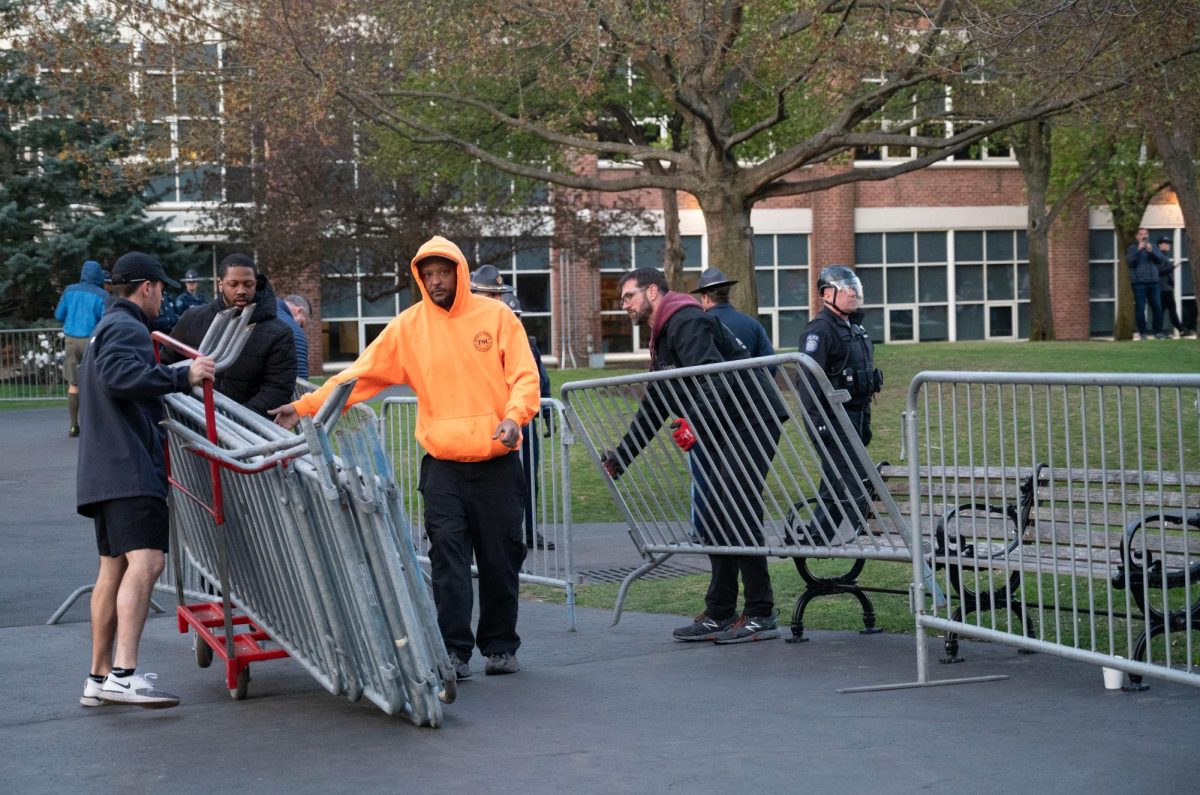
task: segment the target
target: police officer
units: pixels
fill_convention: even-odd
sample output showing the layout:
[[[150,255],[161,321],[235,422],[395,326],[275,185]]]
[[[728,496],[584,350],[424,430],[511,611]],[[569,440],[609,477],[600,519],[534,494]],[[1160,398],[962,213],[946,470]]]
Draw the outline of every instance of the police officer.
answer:
[[[546,539],[541,532],[535,530],[534,506],[536,499],[537,480],[536,475],[540,458],[540,443],[535,427],[536,415],[529,425],[522,427],[521,457],[523,474],[526,482],[525,515],[525,542],[527,547],[554,551],[556,547],[555,542]],[[522,309],[513,287],[505,283],[498,269],[491,265],[482,265],[470,275],[470,288],[472,293],[493,298],[504,303],[520,318]],[[528,338],[538,372],[541,398],[550,397],[550,380],[541,359],[541,353],[534,336]],[[550,422],[550,415],[548,411],[542,413],[546,423]]]
[[[180,317],[191,307],[204,305],[208,302],[205,297],[199,293],[199,273],[193,269],[188,269],[182,280],[185,289],[175,300],[175,309]]]
[[[800,337],[800,350],[822,368],[834,389],[847,391],[851,397],[843,406],[852,426],[865,446],[872,440],[870,402],[882,386],[882,374],[874,366],[872,342],[860,323],[863,294],[861,282],[850,267],[830,264],[818,274],[817,290],[824,307],[810,322]],[[859,529],[858,517],[867,515],[866,473],[857,457],[848,454],[850,445],[838,423],[833,420],[830,406],[814,383],[810,383],[812,393],[801,384],[801,393],[811,420],[810,428],[815,446],[822,456],[823,477],[808,532],[816,544],[840,544],[852,539]],[[834,491],[839,482],[845,484],[840,495]]]

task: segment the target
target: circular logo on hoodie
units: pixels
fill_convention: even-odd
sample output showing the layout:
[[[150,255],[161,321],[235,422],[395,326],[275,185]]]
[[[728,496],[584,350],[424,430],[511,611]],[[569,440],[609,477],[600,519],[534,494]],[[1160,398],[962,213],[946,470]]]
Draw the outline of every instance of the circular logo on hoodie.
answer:
[[[474,336],[473,343],[475,350],[481,353],[485,353],[491,350],[493,343],[493,337],[488,331],[481,331]]]

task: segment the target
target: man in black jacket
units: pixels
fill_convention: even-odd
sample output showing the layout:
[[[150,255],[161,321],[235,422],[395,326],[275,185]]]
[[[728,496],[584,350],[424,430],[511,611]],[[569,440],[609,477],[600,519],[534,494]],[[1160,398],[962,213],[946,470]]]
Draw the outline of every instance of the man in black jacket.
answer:
[[[763,546],[761,491],[788,412],[765,369],[741,371],[683,385],[652,384],[619,448],[606,454],[603,465],[611,478],[619,477],[669,416],[689,416],[695,439],[689,448],[693,456],[692,469],[697,482],[695,512],[698,533],[711,544],[726,546]],[[662,370],[748,359],[746,347],[714,316],[706,313],[691,295],[670,292],[664,274],[652,268],[640,268],[624,274],[619,283],[621,303],[633,321],[650,323],[651,370]],[[704,611],[689,625],[674,630],[673,637],[681,641],[711,640],[720,643],[736,643],[780,637],[766,557],[754,555],[710,555],[711,577]],[[736,612],[739,572],[745,591],[745,604],[741,617]]]
[[[118,259],[113,268],[113,297],[88,346],[80,369],[82,434],[77,466],[77,512],[94,520],[100,567],[91,597],[92,662],[80,704],[91,707],[110,702],[157,708],[176,706],[179,698],[156,688],[153,674],[136,674],[138,649],[154,583],[163,570],[169,535],[164,437],[159,423],[163,418],[162,395],[184,391],[214,377],[214,362],[206,356],[193,361],[188,368],[174,369],[155,363],[149,328],[163,301],[163,283],[171,284],[158,261],[146,254],[131,252]]]
[[[219,299],[187,310],[177,323],[172,336],[190,346],[197,347],[218,313],[230,307],[242,310],[250,304],[254,305],[251,320],[254,328],[242,352],[234,363],[217,378],[215,386],[218,391],[259,414],[267,417],[267,410],[292,401],[297,373],[295,345],[292,331],[277,315],[276,297],[266,277],[258,273],[249,255],[235,253],[226,257],[219,265]]]

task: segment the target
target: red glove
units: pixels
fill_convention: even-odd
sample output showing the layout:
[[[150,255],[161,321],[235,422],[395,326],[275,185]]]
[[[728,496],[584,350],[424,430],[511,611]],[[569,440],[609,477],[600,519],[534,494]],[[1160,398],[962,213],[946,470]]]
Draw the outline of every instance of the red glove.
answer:
[[[671,423],[672,435],[676,444],[684,451],[688,451],[695,445],[697,440],[695,435],[686,419],[680,418]]]

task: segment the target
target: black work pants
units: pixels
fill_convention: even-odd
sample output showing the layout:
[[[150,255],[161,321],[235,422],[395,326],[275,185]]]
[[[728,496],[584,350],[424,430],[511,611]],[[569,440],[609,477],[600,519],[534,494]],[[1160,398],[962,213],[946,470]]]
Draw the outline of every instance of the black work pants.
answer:
[[[510,454],[482,462],[459,462],[442,460],[426,455],[421,462],[420,486],[425,508],[425,528],[431,543],[430,553],[434,595],[440,631],[448,651],[454,652],[463,662],[469,659],[476,644],[484,656],[516,652],[521,642],[517,632],[519,573],[527,551],[522,537],[525,485],[518,455]],[[472,553],[477,563],[479,579],[479,619],[475,635],[471,629],[473,594],[471,570]]]
[[[763,546],[763,486],[783,428],[771,420],[768,427],[756,426],[746,429],[740,428],[709,445],[701,441],[693,451],[697,478],[696,515],[699,532],[705,543],[734,546]],[[749,616],[770,616],[774,609],[774,598],[765,555],[710,555],[711,577],[705,600],[705,613],[713,618],[724,619],[736,613],[739,573],[744,589],[744,613]]]
[[[1163,308],[1164,318],[1169,321],[1176,331],[1183,334],[1185,327],[1176,308],[1176,300],[1173,288],[1161,290],[1160,298]]]
[[[836,422],[831,422],[827,437],[822,440],[826,451],[822,458],[822,480],[819,487],[810,530],[816,542],[835,539],[837,529],[845,518],[862,531],[860,517],[869,517],[868,474],[863,463],[851,454],[850,442]],[[853,428],[866,445],[870,440],[870,411],[847,409],[846,413]]]

